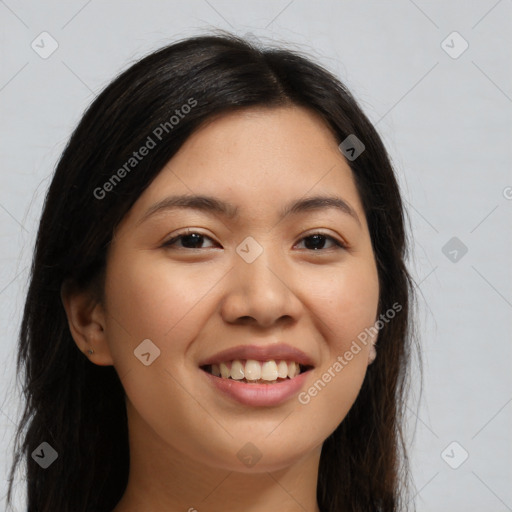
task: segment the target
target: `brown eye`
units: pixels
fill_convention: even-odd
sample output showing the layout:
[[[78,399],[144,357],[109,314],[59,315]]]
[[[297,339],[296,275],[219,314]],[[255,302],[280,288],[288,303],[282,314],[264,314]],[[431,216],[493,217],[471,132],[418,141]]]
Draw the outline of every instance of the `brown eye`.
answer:
[[[334,238],[324,234],[319,233],[310,235],[303,238],[300,242],[304,242],[305,248],[311,250],[320,250],[325,249],[326,243],[331,244],[331,245],[327,247],[328,249],[334,247],[345,248],[344,244],[343,244]]]
[[[188,232],[190,233],[179,234],[163,244],[163,247],[175,247],[189,249],[197,249],[213,247],[213,245],[203,247],[203,243],[207,240],[212,241],[212,239],[200,233],[192,232]],[[180,241],[181,245],[176,244]]]

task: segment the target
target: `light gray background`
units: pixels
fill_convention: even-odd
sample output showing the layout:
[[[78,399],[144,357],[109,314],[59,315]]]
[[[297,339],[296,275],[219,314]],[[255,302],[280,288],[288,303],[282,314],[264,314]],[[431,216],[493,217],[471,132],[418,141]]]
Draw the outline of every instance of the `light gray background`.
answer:
[[[176,39],[218,27],[242,34],[249,33],[305,50],[344,81],[354,93],[384,139],[395,164],[409,212],[414,239],[411,270],[418,285],[420,334],[425,362],[425,383],[420,409],[416,407],[417,393],[409,405],[409,425],[418,427],[410,453],[416,489],[415,503],[418,511],[512,511],[511,426],[512,407],[510,321],[512,309],[511,251],[512,177],[510,172],[512,93],[511,0],[448,1],[404,0],[388,1],[261,1],[195,0],[186,2],[73,0],[69,2],[0,0],[1,52],[0,89],[1,129],[0,210],[0,318],[2,362],[0,415],[1,463],[0,501],[4,496],[20,399],[13,382],[16,342],[33,245],[44,196],[57,160],[83,111],[97,93],[121,70],[150,51]],[[30,45],[45,30],[59,43],[57,51],[43,60]],[[444,245],[455,236],[469,249],[453,263],[443,252]],[[451,36],[441,44],[454,31],[458,31],[470,47],[456,59],[444,51],[460,52],[463,42]],[[456,469],[449,466],[459,464],[464,449],[470,457]]]

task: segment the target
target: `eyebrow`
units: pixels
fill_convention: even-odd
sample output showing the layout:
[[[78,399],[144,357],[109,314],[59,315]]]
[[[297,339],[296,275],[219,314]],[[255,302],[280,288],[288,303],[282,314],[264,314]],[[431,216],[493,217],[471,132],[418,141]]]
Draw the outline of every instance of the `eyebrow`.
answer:
[[[198,210],[206,213],[217,214],[229,219],[234,219],[238,217],[238,207],[228,202],[222,201],[214,197],[202,195],[179,195],[167,197],[151,206],[142,216],[136,224],[139,225],[157,213],[178,208]],[[335,196],[315,196],[294,201],[287,205],[280,211],[279,216],[280,220],[284,219],[286,216],[299,214],[308,211],[312,211],[326,209],[336,209],[341,212],[350,216],[361,226],[360,220],[356,212],[346,201],[339,197]]]

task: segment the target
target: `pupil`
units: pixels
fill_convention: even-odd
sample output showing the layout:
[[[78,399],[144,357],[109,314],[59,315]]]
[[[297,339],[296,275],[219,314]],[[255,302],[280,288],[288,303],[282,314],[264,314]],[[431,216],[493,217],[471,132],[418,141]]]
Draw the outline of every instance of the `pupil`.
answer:
[[[325,237],[322,235],[312,235],[308,237],[307,238],[305,242],[307,248],[310,249],[315,249],[313,250],[321,249],[325,244]]]
[[[202,240],[202,235],[195,233],[193,234],[185,235],[182,240],[182,244],[187,247],[198,248],[195,246],[199,245],[200,247]]]

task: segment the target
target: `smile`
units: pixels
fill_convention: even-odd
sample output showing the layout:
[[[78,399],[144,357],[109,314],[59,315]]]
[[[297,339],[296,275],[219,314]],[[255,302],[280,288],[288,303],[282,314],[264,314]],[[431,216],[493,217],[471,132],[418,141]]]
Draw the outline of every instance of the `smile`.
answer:
[[[260,361],[252,359],[244,360],[237,360],[221,362],[217,364],[206,365],[200,368],[213,376],[225,379],[229,379],[247,383],[257,384],[258,383],[269,384],[281,382],[287,379],[291,379],[312,368],[293,361],[277,360]]]

